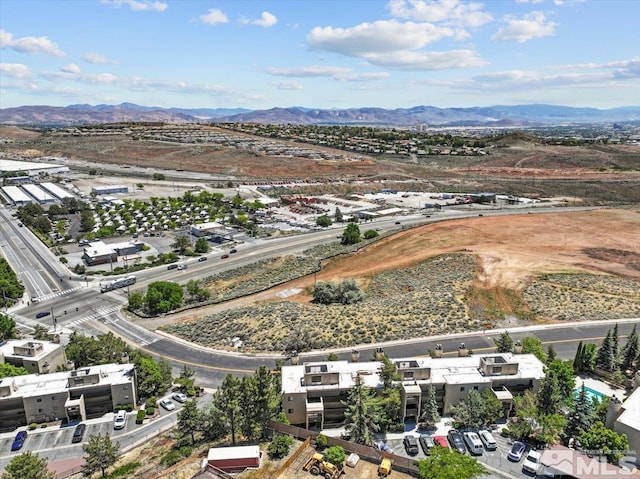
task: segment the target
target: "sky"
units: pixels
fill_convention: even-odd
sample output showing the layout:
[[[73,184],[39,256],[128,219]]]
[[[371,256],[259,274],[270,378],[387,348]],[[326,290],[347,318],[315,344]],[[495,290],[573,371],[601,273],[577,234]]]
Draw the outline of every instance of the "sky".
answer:
[[[629,0],[205,0],[0,0],[0,109],[28,105],[117,104],[129,102],[147,106],[191,108],[244,108],[253,110],[296,106],[327,109],[374,107],[394,109],[425,105],[443,108],[546,103],[578,107],[612,108],[622,106],[640,106],[640,0]]]

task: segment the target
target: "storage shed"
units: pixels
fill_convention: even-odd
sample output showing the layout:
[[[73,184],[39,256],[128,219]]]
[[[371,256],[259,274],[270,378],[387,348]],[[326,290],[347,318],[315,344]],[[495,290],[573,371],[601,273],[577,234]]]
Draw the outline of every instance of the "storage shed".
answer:
[[[240,472],[248,468],[258,468],[260,465],[260,452],[258,444],[249,446],[226,447],[214,448],[210,448],[208,453],[207,460],[208,464],[226,472]]]

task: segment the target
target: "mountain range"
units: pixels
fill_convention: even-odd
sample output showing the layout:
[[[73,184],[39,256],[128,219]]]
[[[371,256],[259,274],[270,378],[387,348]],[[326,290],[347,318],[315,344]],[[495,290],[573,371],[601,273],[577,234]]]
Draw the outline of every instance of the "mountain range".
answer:
[[[526,126],[541,125],[640,122],[640,107],[630,106],[603,110],[594,108],[561,106],[541,104],[460,108],[439,108],[431,106],[417,106],[409,108],[386,109],[373,107],[340,109],[317,109],[301,107],[275,108],[264,110],[210,108],[167,108],[142,106],[131,103],[123,103],[118,105],[98,105],[78,104],[65,107],[39,106],[28,106],[0,109],[0,124],[42,126],[62,126],[127,122],[156,122],[179,123],[208,122],[247,122],[270,124],[332,125],[407,126],[423,124],[434,126]]]

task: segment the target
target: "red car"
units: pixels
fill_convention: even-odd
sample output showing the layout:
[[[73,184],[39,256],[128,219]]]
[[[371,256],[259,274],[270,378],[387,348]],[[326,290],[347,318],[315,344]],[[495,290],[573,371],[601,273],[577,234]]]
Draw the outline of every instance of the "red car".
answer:
[[[444,436],[434,436],[433,439],[436,444],[442,447],[444,447],[450,449],[450,445],[446,437]]]
[[[229,255],[227,254],[225,254],[221,256],[221,259],[225,259],[229,258]]]

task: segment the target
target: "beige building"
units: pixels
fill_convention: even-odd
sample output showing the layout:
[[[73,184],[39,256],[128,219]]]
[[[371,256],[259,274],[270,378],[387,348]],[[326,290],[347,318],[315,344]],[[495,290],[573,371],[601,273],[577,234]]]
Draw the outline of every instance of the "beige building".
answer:
[[[621,434],[626,434],[629,442],[630,451],[634,451],[635,465],[640,467],[640,371],[635,373],[633,386],[634,390],[622,403],[619,398],[612,398],[610,402],[606,422],[606,426]]]
[[[99,417],[118,408],[118,405],[136,404],[137,398],[135,365],[131,364],[106,364],[77,369],[72,371],[58,372],[45,375],[34,374],[0,379],[0,431],[8,431],[24,425],[65,419],[70,420]]]
[[[435,388],[437,402],[441,413],[448,411],[450,406],[456,405],[473,390],[480,392],[490,388],[503,405],[506,416],[511,412],[514,396],[530,389],[536,391],[544,374],[544,365],[532,354],[499,353],[479,355],[461,355],[457,357],[423,357],[392,359],[400,375],[401,400],[405,420],[416,420],[422,412],[422,407],[426,400],[429,385]],[[291,424],[319,428],[339,425],[344,422],[344,403],[358,376],[366,387],[379,390],[382,386],[379,374],[382,363],[378,361],[364,362],[325,361],[297,365],[283,366],[282,371],[283,408]]]
[[[38,374],[45,374],[66,368],[67,359],[63,347],[59,344],[47,341],[29,340],[9,340],[0,346],[0,363],[6,363],[18,367],[23,367],[31,373]]]

